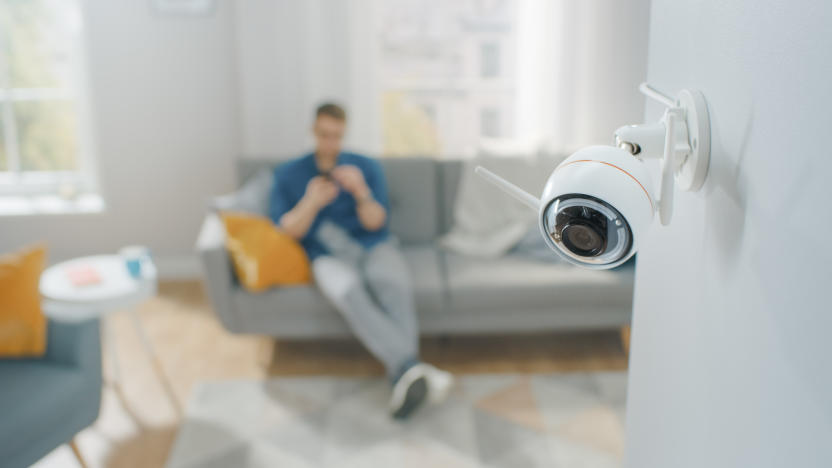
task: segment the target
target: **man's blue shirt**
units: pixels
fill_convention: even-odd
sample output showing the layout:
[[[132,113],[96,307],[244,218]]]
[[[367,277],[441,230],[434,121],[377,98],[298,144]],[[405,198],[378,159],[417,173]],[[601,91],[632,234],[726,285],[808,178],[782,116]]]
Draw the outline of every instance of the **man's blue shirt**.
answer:
[[[308,232],[301,242],[311,260],[328,253],[324,245],[317,240],[316,233],[322,221],[327,220],[339,226],[367,249],[389,238],[388,222],[378,231],[368,231],[361,226],[355,201],[351,194],[342,189],[337,197],[319,212]],[[275,169],[274,180],[270,203],[270,217],[278,225],[282,216],[296,205],[304,195],[307,185],[311,179],[319,174],[314,154],[309,154],[284,163]],[[387,210],[389,220],[389,205],[387,187],[382,167],[376,160],[361,155],[350,153],[340,153],[336,165],[353,165],[360,169],[375,200]]]

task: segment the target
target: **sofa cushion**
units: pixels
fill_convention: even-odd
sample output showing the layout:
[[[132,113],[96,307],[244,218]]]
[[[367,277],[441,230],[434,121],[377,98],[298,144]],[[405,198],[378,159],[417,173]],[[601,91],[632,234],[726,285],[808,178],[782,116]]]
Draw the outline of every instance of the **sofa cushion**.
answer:
[[[226,246],[231,256],[238,280],[247,290],[259,292],[267,288],[276,286],[310,284],[312,280],[309,260],[305,251],[297,240],[276,227],[271,220],[263,216],[241,213],[226,212],[221,215],[226,231]]]
[[[291,159],[292,158],[262,157],[252,158],[248,157],[244,157],[237,160],[236,167],[237,185],[241,187],[259,173],[265,171],[271,174],[277,166]]]
[[[419,245],[415,246],[406,246],[401,250],[410,268],[410,272],[414,287],[414,294],[418,311],[428,313],[437,313],[444,310],[446,291],[442,276],[442,269],[439,250],[431,245]]]
[[[390,231],[406,244],[426,243],[432,242],[438,234],[440,221],[437,211],[438,207],[438,186],[435,162],[427,158],[382,158],[380,161],[385,171],[391,208],[390,219]]]
[[[291,286],[271,289],[261,293],[250,293],[241,288],[235,288],[232,300],[240,325],[240,332],[272,334],[276,336],[305,336],[341,334],[347,333],[346,323],[336,327],[326,323],[336,320],[343,322],[338,313],[314,286]],[[431,245],[405,246],[402,250],[411,272],[417,309],[420,313],[440,313],[444,305],[444,291],[441,279],[440,260],[437,250]]]
[[[311,321],[329,318],[338,313],[319,292],[315,286],[284,286],[257,293],[250,292],[240,287],[234,289],[232,300],[237,317],[239,331],[246,333],[260,333],[269,334],[274,333],[280,336],[283,328],[293,328],[294,324],[286,320],[292,320]]]
[[[47,321],[41,309],[41,299],[39,291],[39,280],[45,264],[46,250],[44,245],[30,247],[13,254],[0,255],[0,357],[26,357],[41,356],[46,352],[47,336]]]
[[[471,311],[501,309],[510,314],[512,310],[527,309],[551,309],[555,314],[559,308],[579,305],[583,307],[622,305],[629,310],[631,306],[633,275],[632,267],[614,271],[582,269],[565,263],[543,262],[517,255],[509,255],[493,260],[472,258],[450,253],[443,255],[448,281],[449,308],[454,311]]]
[[[439,203],[440,221],[440,234],[444,234],[452,230],[455,213],[455,207],[457,195],[464,165],[461,160],[445,160],[437,163],[438,171],[438,177],[441,190]]]
[[[231,211],[255,214],[264,216],[268,216],[270,195],[272,190],[274,177],[272,168],[265,167],[253,174],[243,183],[239,189],[234,192],[224,195],[216,197],[212,200],[212,209],[222,211]]]

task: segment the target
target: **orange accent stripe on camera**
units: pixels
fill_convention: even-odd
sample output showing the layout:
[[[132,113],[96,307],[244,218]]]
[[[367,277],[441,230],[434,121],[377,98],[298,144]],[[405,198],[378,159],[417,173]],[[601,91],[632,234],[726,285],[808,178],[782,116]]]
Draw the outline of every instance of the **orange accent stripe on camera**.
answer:
[[[647,197],[650,203],[652,212],[655,212],[655,209],[653,201],[648,192],[642,184],[631,174],[627,171],[616,165],[602,161],[594,160],[576,160],[567,163],[561,164],[556,170],[563,167],[576,163],[583,162],[591,162],[603,164],[614,168],[622,172],[628,176],[639,185]]]

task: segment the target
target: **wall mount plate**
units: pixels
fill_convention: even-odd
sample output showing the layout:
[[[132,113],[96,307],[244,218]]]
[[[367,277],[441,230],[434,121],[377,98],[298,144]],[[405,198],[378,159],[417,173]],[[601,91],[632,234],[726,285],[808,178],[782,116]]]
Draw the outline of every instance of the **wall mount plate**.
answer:
[[[689,191],[698,191],[702,186],[707,176],[710,158],[711,138],[709,115],[706,101],[702,93],[697,90],[685,89],[678,94],[676,101],[676,106],[684,110],[690,148],[690,151],[685,161],[679,168],[676,174],[676,185],[680,190]]]

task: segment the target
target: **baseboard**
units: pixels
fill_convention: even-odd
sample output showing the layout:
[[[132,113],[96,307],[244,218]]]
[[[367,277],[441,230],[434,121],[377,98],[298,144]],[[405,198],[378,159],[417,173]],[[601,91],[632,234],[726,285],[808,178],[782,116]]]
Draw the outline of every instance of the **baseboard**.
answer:
[[[180,280],[197,279],[201,278],[201,269],[197,255],[192,255],[154,256],[154,262],[157,268],[158,276],[160,280]]]

